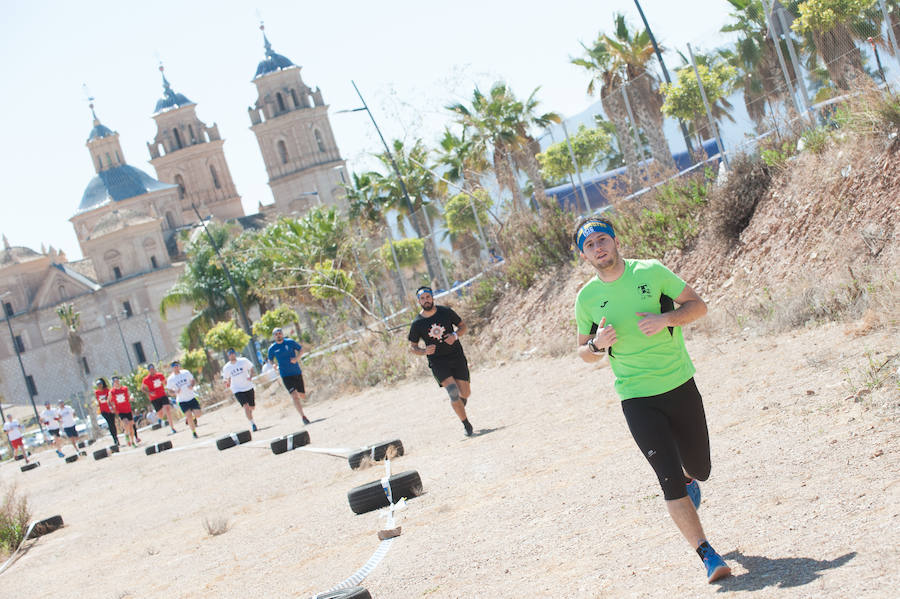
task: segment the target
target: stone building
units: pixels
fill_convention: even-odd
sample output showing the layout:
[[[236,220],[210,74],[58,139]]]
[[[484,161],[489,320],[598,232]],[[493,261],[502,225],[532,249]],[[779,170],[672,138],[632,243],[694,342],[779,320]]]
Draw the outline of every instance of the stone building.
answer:
[[[84,259],[70,263],[61,251],[11,247],[4,236],[4,247],[0,254],[0,294],[6,323],[0,333],[0,393],[7,402],[25,403],[30,386],[37,402],[67,400],[83,388],[83,380],[129,372],[141,362],[169,357],[177,351],[180,333],[192,314],[189,308],[171,311],[167,320],[160,319],[158,303],[176,281],[184,265],[174,260],[179,253],[175,236],[177,229],[185,225],[178,186],[157,180],[126,162],[117,133],[100,123],[92,107],[93,125],[86,144],[96,173],[86,187],[75,214],[71,219]],[[56,309],[70,302],[80,314],[84,353],[80,363],[70,354]],[[27,376],[23,375],[14,349],[18,349]]]
[[[299,67],[286,57],[275,52],[264,33],[265,58],[259,62],[253,81],[257,89],[257,99],[253,107],[248,108],[252,130],[256,136],[267,172],[275,203],[271,210],[280,214],[302,214],[318,204],[336,206],[346,208],[342,183],[349,182],[344,161],[341,157],[328,119],[328,107],[319,88],[311,89],[302,80]]]

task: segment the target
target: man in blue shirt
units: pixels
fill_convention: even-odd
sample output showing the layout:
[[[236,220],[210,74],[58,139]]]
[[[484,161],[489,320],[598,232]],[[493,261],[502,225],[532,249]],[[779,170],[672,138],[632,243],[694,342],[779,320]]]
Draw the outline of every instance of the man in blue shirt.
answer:
[[[304,382],[300,365],[300,359],[304,352],[302,346],[291,338],[285,338],[280,327],[276,327],[272,332],[275,342],[268,348],[267,359],[276,365],[283,382],[291,396],[295,407],[300,414],[305,425],[310,424],[310,420],[304,414],[301,401],[306,398]]]

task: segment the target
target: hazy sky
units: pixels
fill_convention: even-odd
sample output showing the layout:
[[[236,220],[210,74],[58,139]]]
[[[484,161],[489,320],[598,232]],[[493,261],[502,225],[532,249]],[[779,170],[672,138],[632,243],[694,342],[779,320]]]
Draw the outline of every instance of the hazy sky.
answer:
[[[322,2],[157,1],[153,2],[2,0],[0,19],[3,142],[0,151],[4,187],[0,228],[12,244],[39,249],[42,242],[65,250],[71,260],[81,255],[70,219],[94,173],[85,144],[92,122],[82,85],[89,86],[101,122],[119,133],[126,161],[154,176],[146,145],[157,133],[151,115],[163,88],[157,66],[161,59],[173,89],[194,101],[201,121],[218,124],[231,172],[248,214],[272,200],[263,163],[246,110],[257,99],[252,78],[264,52],[258,21],[262,18],[274,50],[301,66],[304,83],[322,89],[339,147],[352,172],[373,166],[368,154],[382,149],[365,113],[333,114],[337,110],[360,106],[349,80],[356,81],[388,138],[422,137],[433,147],[449,117],[444,105],[469,99],[476,84],[484,89],[503,78],[521,98],[539,86],[540,108],[572,116],[596,101],[586,94],[587,76],[568,60],[583,53],[579,42],[591,43],[601,30],[611,31],[614,12],[624,12],[633,27],[640,23],[633,1],[458,1],[454,3],[387,1],[378,3],[337,0]],[[641,4],[660,43],[686,51],[685,43],[709,50],[723,40],[717,31],[726,20],[730,6],[725,0],[646,0]],[[670,52],[670,68],[681,62]]]

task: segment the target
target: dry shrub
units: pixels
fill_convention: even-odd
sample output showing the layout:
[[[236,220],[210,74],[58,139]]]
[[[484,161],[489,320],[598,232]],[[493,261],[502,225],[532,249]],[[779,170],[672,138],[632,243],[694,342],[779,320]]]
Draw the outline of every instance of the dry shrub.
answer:
[[[709,213],[713,226],[713,231],[723,239],[732,244],[736,242],[743,231],[749,224],[757,206],[768,190],[772,181],[772,169],[761,159],[742,154],[733,159],[726,184],[712,192],[709,204]]]
[[[31,515],[26,497],[18,494],[17,489],[13,485],[3,495],[3,500],[0,506],[0,556],[6,556],[13,552],[22,542]]]
[[[366,388],[380,384],[393,382],[404,378],[412,368],[414,356],[410,353],[406,339],[407,326],[401,323],[396,330],[390,333],[380,334],[367,332],[358,337],[356,343],[326,355],[320,356],[307,363],[314,374],[317,393],[326,396],[344,391]],[[415,315],[410,313],[410,320]]]
[[[210,536],[216,536],[226,533],[230,528],[228,517],[218,516],[212,518],[204,517],[203,522],[204,527]]]
[[[571,239],[571,231],[575,223],[574,215],[561,209],[558,203],[552,200],[538,202],[538,211],[519,210],[511,214],[498,236],[498,240],[505,262],[505,270],[506,280],[523,289],[528,288],[539,274],[545,269],[571,262],[574,258]]]

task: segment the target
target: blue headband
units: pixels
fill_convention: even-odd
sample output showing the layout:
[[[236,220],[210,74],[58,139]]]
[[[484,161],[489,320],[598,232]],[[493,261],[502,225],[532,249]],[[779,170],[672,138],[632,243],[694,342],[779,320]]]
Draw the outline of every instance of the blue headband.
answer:
[[[599,220],[589,220],[580,227],[577,234],[577,244],[579,251],[583,252],[583,246],[586,239],[593,233],[604,233],[608,235],[612,238],[615,238],[615,233],[612,227],[609,223]]]
[[[431,288],[427,287],[422,287],[417,291],[416,295],[417,299],[423,294],[426,293],[433,296],[433,292]]]

